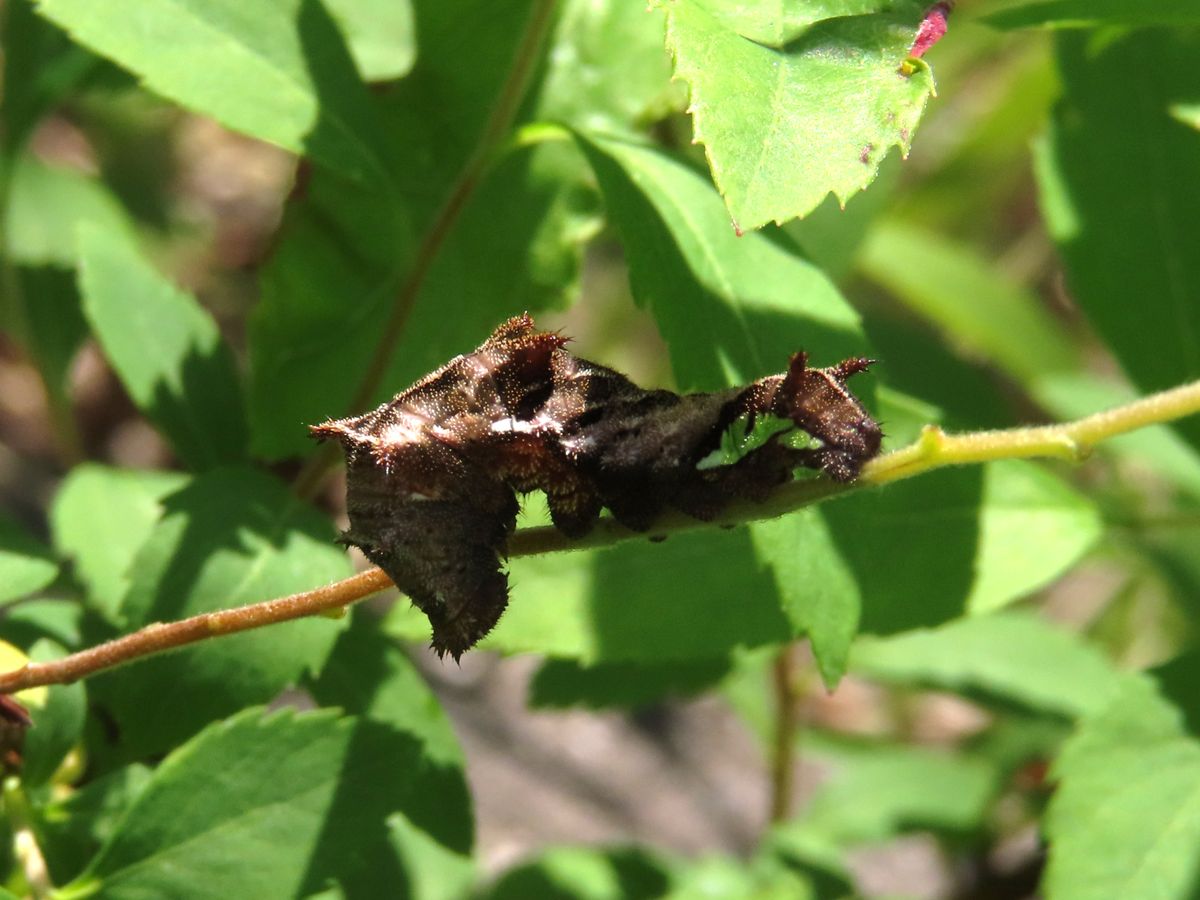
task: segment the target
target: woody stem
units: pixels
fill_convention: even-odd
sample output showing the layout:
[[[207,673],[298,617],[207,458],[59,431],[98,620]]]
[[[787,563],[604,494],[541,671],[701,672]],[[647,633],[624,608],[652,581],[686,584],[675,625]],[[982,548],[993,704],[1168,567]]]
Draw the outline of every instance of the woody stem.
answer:
[[[903,479],[945,467],[998,460],[1041,457],[1081,461],[1096,443],[1123,433],[1200,413],[1200,380],[1065,424],[946,435],[938,426],[927,426],[916,442],[868,462],[854,484],[838,484],[822,478],[795,481],[779,489],[765,503],[735,502],[713,521],[703,522],[678,513],[665,514],[651,531],[652,537],[700,528],[736,525],[773,518],[838,495]],[[54,661],[30,664],[0,676],[0,693],[11,693],[42,685],[64,684],[137,659],[213,637],[337,610],[391,586],[388,577],[378,569],[370,569],[347,579],[306,592],[236,608],[207,613],[171,623],[153,624],[129,635]],[[520,530],[509,541],[508,556],[519,557],[568,550],[606,547],[647,535],[627,529],[609,517],[602,517],[589,536],[572,541],[550,526]]]

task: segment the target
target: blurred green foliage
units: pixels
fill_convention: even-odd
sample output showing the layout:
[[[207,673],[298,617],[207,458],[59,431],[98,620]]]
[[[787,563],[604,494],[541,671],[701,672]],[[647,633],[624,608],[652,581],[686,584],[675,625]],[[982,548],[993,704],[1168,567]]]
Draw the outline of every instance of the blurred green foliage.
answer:
[[[198,0],[10,0],[3,4],[3,101],[0,105],[0,277],[4,362],[36,377],[51,447],[13,446],[31,469],[53,470],[55,490],[0,517],[0,636],[35,659],[49,659],[143,625],[300,591],[349,574],[330,514],[288,488],[297,471],[320,472],[303,425],[379,402],[526,308],[576,328],[585,353],[691,389],[714,389],[777,371],[802,347],[819,366],[860,353],[880,360],[862,391],[896,447],[926,423],[991,428],[1078,415],[1200,376],[1200,2],[966,2],[927,59],[905,61],[927,6],[914,0],[789,0],[785,3],[564,1]],[[767,523],[512,562],[513,604],[484,648],[545,658],[529,689],[533,706],[637,709],[704,692],[725,697],[768,748],[800,744],[829,774],[800,811],[772,824],[750,857],[677,858],[648,846],[551,848],[493,878],[480,869],[463,754],[439,703],[410,660],[429,625],[405,605],[221,639],[26,699],[36,722],[2,802],[0,885],[17,895],[45,891],[13,842],[31,834],[58,897],[833,897],[857,893],[856,852],[912,832],[933,835],[968,893],[1009,877],[988,867],[989,851],[1018,833],[1041,835],[1019,874],[1052,899],[1193,897],[1200,884],[1200,719],[1193,621],[1200,610],[1200,420],[1113,440],[1083,470],[1014,461],[934,474]],[[769,671],[803,637],[812,645],[814,676],[792,686],[795,704],[843,684],[876,686],[891,724],[869,736],[840,734],[831,720],[785,735]],[[101,357],[137,414],[157,432],[163,467],[132,463],[81,427],[80,353]],[[270,146],[278,180],[218,153],[216,188],[185,184],[184,138],[204,127],[227,146]],[[969,701],[983,724],[927,747],[912,717],[931,691]],[[266,212],[230,228],[216,199],[242,176]],[[660,358],[638,357],[648,325],[666,347]],[[268,705],[300,692],[320,708],[301,712]]]

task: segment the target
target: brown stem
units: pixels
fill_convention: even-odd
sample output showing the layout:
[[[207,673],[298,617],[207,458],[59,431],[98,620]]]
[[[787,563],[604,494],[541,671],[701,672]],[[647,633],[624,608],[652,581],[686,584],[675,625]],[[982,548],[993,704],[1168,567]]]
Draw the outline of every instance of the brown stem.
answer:
[[[772,667],[775,710],[771,768],[771,789],[769,821],[776,824],[791,817],[793,804],[797,730],[799,726],[799,707],[800,703],[798,645],[792,643],[780,648]]]
[[[392,585],[391,580],[378,569],[370,569],[344,580],[309,591],[245,606],[202,614],[171,623],[154,623],[128,635],[53,661],[27,664],[20,669],[0,676],[0,693],[9,693],[48,684],[68,684],[86,676],[141,658],[217,636],[244,631],[342,608]]]
[[[505,146],[540,55],[540,50],[553,21],[558,0],[536,0],[511,67],[482,132],[480,139],[426,230],[416,252],[413,265],[400,287],[379,341],[349,405],[348,414],[362,411],[371,401],[382,382],[416,301],[439,252],[499,151]],[[296,478],[295,491],[301,497],[310,498],[320,487],[325,475],[337,459],[337,453],[324,450],[314,454]]]
[[[1093,444],[1115,435],[1200,412],[1200,380],[1144,398],[1121,407],[1061,425],[949,435],[929,425],[915,443],[870,461],[855,484],[837,484],[822,478],[797,481],[780,488],[765,503],[736,502],[711,522],[702,522],[677,512],[661,517],[648,536],[660,537],[697,528],[728,527],[776,517],[848,491],[904,479],[947,466],[1004,459],[1043,457],[1081,460]],[[142,657],[212,637],[299,618],[343,607],[392,585],[389,578],[376,568],[311,591],[228,610],[206,613],[174,623],[150,625],[130,635],[54,661],[31,664],[0,676],[0,693],[11,693],[37,686],[66,683]],[[507,551],[511,558],[559,551],[604,547],[648,535],[625,528],[609,517],[603,517],[587,537],[572,541],[551,527],[524,529],[513,535]]]

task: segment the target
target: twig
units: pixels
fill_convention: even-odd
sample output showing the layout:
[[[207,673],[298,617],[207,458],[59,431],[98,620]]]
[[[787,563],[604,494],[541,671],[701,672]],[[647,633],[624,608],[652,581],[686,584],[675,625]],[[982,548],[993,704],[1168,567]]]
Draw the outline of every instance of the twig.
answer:
[[[771,788],[769,822],[774,823],[785,821],[792,815],[797,732],[799,724],[800,687],[799,680],[798,644],[788,643],[779,649],[772,668],[775,703],[775,713],[771,768]]]
[[[676,512],[664,515],[649,534],[657,536],[716,526],[726,527],[773,518],[849,491],[887,483],[948,466],[1005,459],[1045,457],[1082,461],[1095,443],[1119,434],[1200,413],[1200,384],[1198,380],[1074,422],[1058,425],[948,435],[936,426],[927,426],[915,443],[868,462],[857,482],[845,486],[822,479],[799,480],[780,488],[764,503],[735,502],[713,521],[703,522]],[[196,641],[338,609],[391,586],[390,580],[379,569],[371,569],[342,581],[298,594],[164,624],[152,624],[132,634],[58,660],[31,664],[0,676],[0,693],[11,693],[37,686],[69,683],[96,672]],[[551,527],[524,529],[513,535],[508,548],[510,558],[561,551],[605,547],[647,535],[624,528],[609,517],[603,517],[587,537],[572,541]]]

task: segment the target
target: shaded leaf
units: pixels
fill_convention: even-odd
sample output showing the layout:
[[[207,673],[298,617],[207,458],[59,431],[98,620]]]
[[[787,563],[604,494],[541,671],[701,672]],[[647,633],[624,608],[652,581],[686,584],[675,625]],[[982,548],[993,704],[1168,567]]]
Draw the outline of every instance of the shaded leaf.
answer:
[[[44,704],[28,704],[36,725],[26,734],[22,752],[21,780],[25,784],[31,786],[41,785],[52,777],[66,756],[79,742],[82,736],[87,709],[86,693],[83,683],[68,684],[49,687]],[[63,647],[51,641],[42,639],[30,649],[30,659],[35,662],[44,662],[60,658],[68,653]]]
[[[465,760],[451,725],[438,700],[398,646],[382,634],[379,623],[365,610],[357,611],[349,629],[343,632],[318,678],[311,685],[311,694],[321,705],[336,706],[387,727],[418,742],[421,757],[412,766],[412,784],[396,807],[397,819],[390,824],[389,834],[374,847],[360,846],[359,855],[369,858],[360,878],[400,861],[415,897],[427,897],[448,893],[455,884],[460,891],[471,883],[474,872],[470,857],[474,829],[470,795],[464,773]],[[343,882],[343,886],[353,890],[353,883]]]
[[[100,181],[75,170],[46,165],[31,155],[19,155],[12,163],[7,207],[4,211],[6,248],[15,266],[16,291],[3,306],[3,326],[22,343],[39,368],[54,405],[64,412],[67,408],[67,371],[87,331],[74,278],[68,271],[77,265],[76,232],[81,223],[90,223],[113,234],[129,234],[131,223],[116,199]],[[27,4],[14,9],[14,18],[30,15]],[[42,30],[55,30],[46,23],[41,24]]]
[[[796,349],[809,349],[819,365],[867,352],[857,316],[822,272],[801,257],[797,249],[754,233],[738,237],[728,228],[725,211],[709,184],[692,170],[652,149],[613,139],[588,136],[580,138],[600,182],[609,216],[623,236],[635,299],[651,311],[670,349],[673,372],[683,388],[715,389],[776,372]],[[699,574],[693,591],[684,586],[678,594],[703,604],[705,622],[725,622],[731,607],[742,607],[748,597],[765,612],[773,604],[787,610],[794,632],[809,636],[828,680],[837,679],[859,617],[856,598],[845,591],[837,556],[826,552],[822,518],[813,513],[752,526],[750,542],[707,544],[711,536],[678,535],[659,563]],[[734,646],[762,643],[753,630],[728,622],[728,642],[707,644],[708,654],[695,647],[689,655],[711,656]],[[741,573],[741,585],[728,583],[714,568]],[[675,553],[704,553],[703,547],[716,556],[686,560]],[[860,392],[871,383],[865,379],[853,387]],[[649,608],[665,601],[649,599]],[[678,640],[661,636],[670,645]]]
[[[688,861],[673,868],[672,888],[663,896],[669,900],[703,900],[720,897],[724,900],[816,900],[823,896],[804,874],[796,871],[790,862],[786,863],[771,855],[762,854],[748,863],[744,860],[714,855]],[[829,896],[843,896],[841,890]]]
[[[874,180],[881,159],[896,145],[906,154],[926,103],[934,88],[932,74],[922,62],[908,75],[900,73],[924,11],[923,4],[896,4],[896,12],[879,12],[891,4],[859,4],[856,11],[873,15],[837,15],[837,6],[792,16],[780,12],[781,6],[731,5],[692,0],[663,4],[668,12],[668,46],[675,58],[675,74],[690,86],[695,141],[704,144],[714,179],[739,230],[748,231],[771,221],[780,223],[808,213],[831,192],[843,203]]]
[[[417,748],[410,738],[329,712],[298,714],[291,710],[268,714],[252,708],[212,726],[168,756],[136,798],[87,871],[63,891],[97,891],[114,898],[156,896],[292,898],[321,888],[358,866],[354,849],[385,829],[385,820],[409,786]],[[389,895],[403,895],[404,883],[391,883]]]
[[[1159,697],[1146,679],[1130,676],[1110,704],[1082,722],[1076,734],[1065,745],[1053,771],[1059,783],[1044,823],[1051,850],[1042,888],[1051,900],[1084,900],[1114,897],[1193,897],[1200,877],[1200,858],[1194,850],[1200,845],[1200,744],[1184,736],[1177,711]]]
[[[1200,134],[1174,118],[1168,109],[1174,101],[1194,99],[1200,91],[1200,72],[1195,65],[1200,38],[1191,31],[1145,30],[1104,42],[1091,41],[1086,33],[1061,33],[1056,44],[1064,94],[1057,108],[1049,136],[1039,150],[1037,168],[1045,217],[1062,255],[1075,298],[1137,386],[1146,393],[1200,377],[1200,260],[1186,224],[1200,219]],[[1200,421],[1193,417],[1175,424],[1194,446],[1200,447]]]
[[[821,847],[843,848],[886,840],[906,830],[925,827],[958,832],[978,827],[998,786],[995,770],[983,760],[939,750],[885,745],[843,746],[823,746],[818,742],[805,750],[832,768],[829,778],[817,791],[802,816],[775,830],[774,839],[783,847],[809,853]]]
[[[696,172],[657,150],[620,140],[588,135],[579,138],[599,181],[609,217],[620,233],[630,269],[630,279],[635,299],[652,313],[671,351],[672,366],[680,387],[690,390],[723,388],[782,370],[789,356],[798,349],[809,349],[816,365],[824,365],[866,351],[858,316],[822,272],[803,258],[798,249],[754,233],[738,238],[728,227],[727,215],[711,186]]]
[[[712,687],[729,672],[731,664],[727,659],[689,660],[676,663],[659,662],[582,664],[571,659],[549,659],[541,665],[530,683],[529,702],[532,707],[561,708],[580,706],[591,708],[623,707],[628,708],[642,707],[670,698],[691,696]]]
[[[82,48],[72,45],[65,35],[36,15],[31,4],[21,2],[6,10],[3,23],[3,40],[5,48],[2,80],[5,87],[0,113],[3,128],[0,136],[6,156],[11,158],[23,145],[40,118],[86,73],[93,60]],[[11,242],[14,233],[11,229],[7,233]]]
[[[1177,707],[1183,716],[1189,733],[1193,736],[1200,735],[1200,697],[1197,696],[1196,685],[1200,683],[1200,650],[1190,644],[1185,651],[1166,663],[1153,669],[1152,673],[1164,697]]]
[[[546,850],[535,859],[512,868],[498,879],[482,896],[488,900],[521,900],[532,897],[545,898],[549,900],[648,900],[665,896],[670,882],[669,875],[661,863],[645,852],[635,849],[599,849],[563,847]]]
[[[961,693],[978,692],[1044,711],[1076,718],[1097,711],[1109,702],[1117,690],[1120,675],[1099,651],[1071,634],[1035,616],[1024,613],[1009,612],[957,620],[935,629],[909,632],[886,638],[864,637],[855,643],[850,660],[850,671],[889,683],[924,686]]]
[[[13,605],[4,610],[3,626],[6,639],[22,647],[31,648],[40,640],[45,638],[67,647],[78,648],[81,641],[82,608],[77,602],[60,600],[38,599],[25,601]]]
[[[578,189],[578,154],[566,144],[513,148],[494,163],[457,218],[443,218],[463,167],[477,148],[500,88],[507,78],[529,5],[503,8],[475,0],[469,6],[422,2],[414,8],[423,51],[412,73],[389,92],[374,127],[389,147],[389,185],[354,184],[325,169],[316,171],[304,197],[289,209],[277,251],[263,272],[262,297],[251,324],[251,409],[255,452],[274,458],[310,452],[311,443],[299,425],[363,410],[349,408],[396,308],[409,310],[371,398],[355,401],[365,407],[384,400],[455,355],[473,347],[506,316],[555,303],[577,275],[578,243],[594,231],[591,191]],[[475,21],[478,27],[462,30],[463,20]]]
[[[1028,387],[1047,374],[1076,368],[1080,359],[1069,335],[1035,296],[983,260],[964,244],[957,244],[912,224],[887,221],[878,223],[869,234],[858,260],[862,272],[883,286],[942,333],[946,343],[993,364]]]
[[[178,289],[144,261],[131,241],[88,224],[80,229],[80,284],[85,314],[107,357],[136,405],[160,428],[179,454],[193,468],[207,468],[244,457],[246,433],[240,387],[231,355],[214,322],[190,295]]]
[[[162,500],[163,516],[134,559],[132,583],[120,609],[130,629],[155,621],[171,621],[202,612],[283,596],[343,578],[351,571],[345,554],[332,543],[333,532],[327,518],[301,503],[273,478],[249,470],[219,469],[198,477]],[[118,727],[120,744],[107,751],[127,760],[175,745],[212,720],[253,703],[266,702],[308,670],[320,667],[335,642],[339,625],[328,619],[317,618],[280,624],[269,629],[233,635],[99,676],[92,683],[92,699],[105,707]]]
[[[79,874],[113,832],[129,805],[150,779],[151,771],[148,767],[136,764],[123,767],[93,780],[62,797],[54,797],[38,809],[38,835],[54,884],[64,884]]]
[[[979,613],[995,609],[1043,587],[1075,563],[1102,533],[1099,515],[1093,504],[1046,470],[1029,463],[1011,461],[970,469],[937,472],[875,492],[862,492],[827,505],[825,513],[842,556],[853,574],[863,602],[863,631],[885,633],[938,624],[968,611]]]
[[[70,369],[80,346],[88,334],[88,326],[81,309],[81,301],[74,273],[55,267],[31,267],[17,266],[15,270],[17,301],[22,304],[21,315],[4,322],[4,327],[22,342],[41,373],[54,415],[70,416]]]
[[[984,15],[982,21],[999,28],[1015,28],[1039,26],[1066,27],[1124,26],[1141,27],[1156,25],[1183,25],[1200,23],[1200,7],[1192,0],[1157,0],[1153,3],[1146,3],[1141,0],[1026,0],[1008,4],[1001,9]]]
[[[58,564],[50,550],[31,536],[20,526],[4,517],[0,517],[0,604],[24,597],[47,586],[58,576]]]
[[[108,468],[90,462],[72,468],[62,483],[52,505],[51,516],[55,547],[63,555],[73,559],[75,575],[86,585],[88,605],[110,621],[117,622],[119,606],[131,582],[129,569],[139,549],[151,534],[162,512],[162,498],[184,485],[188,479],[180,473]]]
[[[894,202],[904,162],[893,154],[881,161],[877,177],[870,190],[855,198],[853,203],[841,205],[834,196],[829,196],[804,218],[791,220],[783,229],[803,250],[805,255],[837,283],[842,284],[852,272],[862,243],[871,232],[875,220]]]
[[[781,611],[769,574],[755,558],[748,530],[729,532],[704,531],[676,534],[660,545],[640,540],[586,555],[570,554],[515,560],[510,564],[514,601],[484,645],[517,652],[532,651],[593,661],[648,661],[710,659],[740,645],[753,646],[787,640],[793,632]]]

